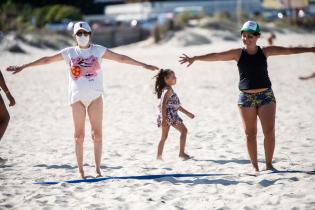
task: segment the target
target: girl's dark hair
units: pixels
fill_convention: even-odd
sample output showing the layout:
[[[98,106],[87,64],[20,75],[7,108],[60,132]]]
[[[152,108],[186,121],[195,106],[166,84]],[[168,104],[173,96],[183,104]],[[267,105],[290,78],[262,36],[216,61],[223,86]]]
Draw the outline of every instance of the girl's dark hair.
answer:
[[[156,80],[155,85],[155,94],[157,94],[157,97],[158,99],[161,98],[162,92],[165,87],[166,87],[165,78],[169,76],[169,75],[175,73],[171,70],[169,69],[161,69],[157,75],[155,76]]]

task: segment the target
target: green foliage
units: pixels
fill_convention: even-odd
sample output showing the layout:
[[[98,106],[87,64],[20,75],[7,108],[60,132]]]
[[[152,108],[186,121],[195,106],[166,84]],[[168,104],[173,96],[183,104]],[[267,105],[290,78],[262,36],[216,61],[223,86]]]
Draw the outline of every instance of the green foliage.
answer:
[[[188,21],[190,20],[190,16],[189,12],[185,12],[187,11],[180,13],[176,15],[175,22],[175,27],[178,28],[182,28],[187,25]]]
[[[229,12],[225,11],[221,11],[219,12],[215,12],[213,16],[214,19],[220,21],[229,21],[231,20],[231,16]]]
[[[184,11],[176,14],[175,21],[175,27],[178,28],[182,28],[186,26],[188,24],[189,20],[196,19],[200,19],[206,16],[204,11]]]
[[[21,5],[26,3],[32,6],[33,9],[45,7],[51,5],[55,5],[60,4],[72,6],[78,8],[80,8],[82,13],[85,14],[102,14],[104,11],[104,6],[110,4],[110,3],[103,2],[105,3],[94,3],[94,0],[44,0],[0,0],[0,6],[8,2]]]
[[[12,1],[5,1],[7,2],[1,4],[0,7],[0,30],[4,31],[23,27],[28,18],[32,11],[32,8],[27,4],[21,5],[12,3]]]
[[[17,3],[12,0],[8,0],[4,1],[0,0],[1,1],[0,6],[0,31],[19,30],[19,31],[28,30],[33,30],[32,22],[32,18],[35,17],[36,19],[36,26],[42,28],[45,24],[55,22],[61,22],[66,19],[71,20],[78,20],[82,18],[82,14],[79,8],[71,6],[58,4],[46,6],[39,8],[34,9],[31,5],[23,3]]]
[[[82,15],[79,9],[72,6],[62,5],[51,5],[53,6],[48,6],[41,8],[35,9],[35,15],[37,22],[37,26],[42,28],[45,24],[53,22],[61,22],[66,19],[73,20],[78,20],[82,18]]]

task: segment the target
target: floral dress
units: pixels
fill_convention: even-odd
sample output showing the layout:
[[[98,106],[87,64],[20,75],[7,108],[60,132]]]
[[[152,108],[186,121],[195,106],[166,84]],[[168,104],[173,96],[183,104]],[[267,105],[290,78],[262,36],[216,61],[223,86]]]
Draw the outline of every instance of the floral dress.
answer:
[[[165,88],[162,93],[160,101],[158,107],[159,111],[158,115],[157,122],[158,127],[160,127],[162,123],[162,105],[164,96],[167,91],[170,90],[172,91],[172,95],[169,98],[166,105],[166,120],[168,124],[173,126],[177,124],[182,124],[183,120],[179,116],[177,111],[180,106],[180,101],[177,95],[172,89],[166,88]]]

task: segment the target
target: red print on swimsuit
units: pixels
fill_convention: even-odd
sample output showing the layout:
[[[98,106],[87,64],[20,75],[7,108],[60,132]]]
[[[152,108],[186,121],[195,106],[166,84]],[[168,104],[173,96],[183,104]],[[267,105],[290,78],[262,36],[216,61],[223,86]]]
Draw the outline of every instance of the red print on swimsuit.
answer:
[[[88,79],[90,79],[96,76],[97,75],[97,71],[100,69],[100,65],[98,61],[97,57],[96,57],[92,55],[93,56],[91,56],[87,58],[78,57],[74,58],[71,58],[70,64],[71,70],[71,75],[74,80],[76,80],[80,77],[83,76],[87,78]]]

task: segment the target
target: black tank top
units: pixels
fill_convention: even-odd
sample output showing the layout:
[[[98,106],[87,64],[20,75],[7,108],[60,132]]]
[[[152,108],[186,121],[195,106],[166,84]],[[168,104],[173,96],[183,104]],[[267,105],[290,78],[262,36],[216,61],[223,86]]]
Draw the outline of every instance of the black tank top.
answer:
[[[264,54],[262,49],[258,46],[258,50],[257,51],[254,55],[248,54],[244,48],[243,47],[241,55],[237,64],[238,65],[239,75],[240,76],[239,89],[242,90],[258,89],[263,88],[270,88],[271,86],[271,82],[268,75],[267,64],[267,60],[265,55]]]

